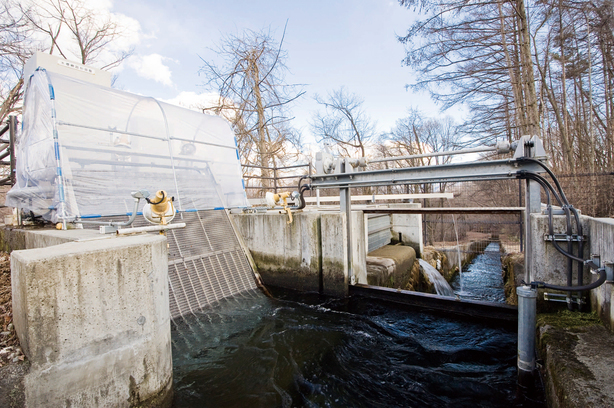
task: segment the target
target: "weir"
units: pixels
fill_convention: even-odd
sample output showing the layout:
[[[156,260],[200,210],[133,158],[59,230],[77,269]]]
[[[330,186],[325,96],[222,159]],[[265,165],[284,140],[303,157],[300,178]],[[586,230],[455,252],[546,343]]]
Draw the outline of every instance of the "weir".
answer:
[[[143,405],[171,406],[173,364],[183,388],[202,368],[190,371],[194,361],[205,366],[231,360],[237,366],[244,364],[243,357],[264,352],[265,360],[241,374],[261,378],[271,400],[331,403],[317,378],[321,374],[332,381],[351,370],[343,356],[377,351],[375,345],[427,366],[434,355],[438,369],[431,373],[439,381],[423,396],[419,381],[411,383],[421,397],[415,403],[441,403],[437,391],[447,396],[462,391],[446,389],[458,367],[447,363],[479,352],[454,343],[458,352],[446,353],[444,343],[431,350],[427,341],[412,342],[420,331],[429,331],[429,316],[419,323],[391,308],[378,315],[380,301],[476,319],[518,324],[518,373],[521,380],[534,375],[534,300],[539,289],[569,291],[568,302],[583,307],[582,292],[594,289],[592,302],[604,311],[613,297],[601,284],[614,280],[610,246],[584,246],[583,222],[591,225],[590,233],[609,234],[599,220],[584,220],[560,197],[565,195],[544,180],[546,155],[538,137],[525,136],[514,146],[501,144],[489,149],[501,153],[514,150],[512,159],[369,171],[367,161],[332,156],[329,152],[317,153],[316,173],[301,178],[297,193],[269,193],[269,210],[254,210],[247,201],[236,142],[228,124],[224,120],[38,69],[28,79],[23,128],[16,147],[16,184],[7,196],[7,205],[21,209],[20,217],[56,224],[58,230],[29,231],[18,229],[5,231],[5,242],[13,243],[13,293],[16,329],[32,367],[26,379],[26,402],[33,406]],[[372,242],[388,242],[387,232],[395,231],[399,237],[416,236],[412,216],[428,210],[402,205],[353,205],[351,188],[470,181],[526,180],[525,221],[525,287],[519,288],[520,308],[452,297],[441,282],[437,295],[367,285],[366,256]],[[316,189],[339,189],[340,210],[306,209],[305,191]],[[562,283],[543,272],[557,269],[559,260],[543,246],[547,243],[576,263],[578,284]],[[318,301],[293,303],[267,298],[259,289],[261,277],[265,284],[314,294]],[[315,361],[340,371],[303,370]],[[542,215],[539,186],[548,192],[548,206]],[[293,392],[279,386],[270,372],[279,373]],[[555,216],[550,196],[560,200],[562,216]],[[419,366],[404,373],[418,378],[425,370]],[[489,210],[517,214],[521,209],[514,207]],[[72,327],[87,328],[78,339],[71,331]],[[439,278],[424,261],[419,261],[435,280]],[[505,333],[497,332],[504,344],[513,343]],[[361,401],[344,396],[345,388],[339,384],[343,401]],[[368,360],[363,363],[375,370],[380,362]],[[506,371],[498,363],[484,370]],[[585,265],[598,279],[583,275]],[[488,334],[479,340],[488,351]],[[474,208],[451,211],[480,213]],[[369,227],[369,218],[383,224]],[[422,241],[411,245],[422,252]],[[402,388],[387,388],[396,396]],[[233,373],[224,372],[221,379],[233,377]],[[455,327],[456,336],[462,337],[462,329]],[[280,338],[286,347],[274,347]],[[570,242],[563,250],[557,242]],[[322,329],[315,322],[327,320]],[[566,234],[559,234],[566,221]]]

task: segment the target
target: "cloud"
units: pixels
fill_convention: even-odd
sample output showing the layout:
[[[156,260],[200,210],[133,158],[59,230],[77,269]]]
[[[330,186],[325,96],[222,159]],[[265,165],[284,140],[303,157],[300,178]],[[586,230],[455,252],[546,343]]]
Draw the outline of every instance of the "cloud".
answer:
[[[175,61],[170,58],[164,57],[155,53],[154,54],[144,55],[145,56],[137,55],[131,56],[126,62],[127,66],[133,69],[140,77],[153,80],[167,86],[173,86],[172,78],[172,73],[169,67],[163,62],[168,61]]]

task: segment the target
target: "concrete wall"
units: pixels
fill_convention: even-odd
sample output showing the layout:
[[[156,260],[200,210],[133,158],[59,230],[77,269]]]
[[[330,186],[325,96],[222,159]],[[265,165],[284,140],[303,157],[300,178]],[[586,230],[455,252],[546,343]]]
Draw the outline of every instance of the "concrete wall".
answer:
[[[544,241],[544,235],[548,233],[548,217],[540,214],[531,214],[532,228],[532,243],[534,256],[531,262],[534,281],[541,281],[558,285],[566,285],[567,258],[560,254],[550,242]],[[614,220],[609,218],[594,218],[581,216],[583,232],[588,241],[584,246],[584,259],[588,259],[592,253],[600,255],[602,264],[607,261],[614,262]],[[614,331],[614,310],[613,303],[614,297],[611,283],[606,283],[598,288],[590,291],[590,301],[592,310],[597,312],[607,327]],[[564,233],[566,229],[565,216],[553,216],[554,233]],[[598,280],[598,276],[591,273],[586,266],[583,270],[583,285]],[[574,261],[573,284],[577,286],[577,263]],[[566,250],[567,246],[566,242],[559,242],[560,246]],[[576,243],[573,250],[577,251]],[[578,233],[574,228],[573,233]]]
[[[548,222],[548,216],[540,214],[531,214],[531,239],[534,257],[531,261],[532,281],[541,281],[557,285],[567,285],[567,258],[558,252],[552,243],[544,240],[544,236],[549,233]],[[555,233],[566,233],[566,218],[563,216],[553,216],[553,229]],[[581,216],[584,235],[589,235],[589,217]],[[583,276],[585,285],[590,282],[590,273],[587,268],[584,268]],[[574,262],[573,283],[577,286],[577,266]],[[587,259],[590,253],[589,245],[584,244],[584,257]],[[558,242],[560,247],[567,250],[567,242]],[[574,244],[574,253],[577,253],[577,244]],[[577,233],[574,227],[573,234]]]
[[[142,235],[138,236],[73,242],[33,250],[14,250],[11,258],[14,324],[22,346],[31,363],[31,369],[25,380],[26,405],[34,407],[170,406],[172,395],[172,373],[170,323],[167,275],[167,251],[166,240],[163,236]]]
[[[590,238],[590,254],[599,254],[602,264],[605,262],[614,262],[614,219],[608,218],[597,218],[589,220]],[[614,284],[610,283],[605,284],[591,291],[591,302],[592,310],[596,311],[602,320],[611,331],[614,331],[614,295],[613,288]],[[595,275],[590,275],[593,281],[598,279]]]
[[[347,240],[345,215],[337,212],[305,211],[295,213],[293,224],[287,224],[287,214],[270,211],[268,213],[246,214],[232,214],[233,220],[251,253],[259,273],[265,284],[304,291],[317,291],[336,296],[343,296],[347,294],[349,281],[348,272],[350,265],[358,283],[366,283],[366,221],[362,211],[352,211],[352,264],[347,261]]]
[[[420,257],[424,248],[423,243],[422,216],[421,214],[392,214],[392,233],[394,238],[398,239],[400,232],[402,239],[402,243],[413,248],[419,258]],[[389,204],[390,208],[421,208],[421,203],[408,203],[406,204]]]

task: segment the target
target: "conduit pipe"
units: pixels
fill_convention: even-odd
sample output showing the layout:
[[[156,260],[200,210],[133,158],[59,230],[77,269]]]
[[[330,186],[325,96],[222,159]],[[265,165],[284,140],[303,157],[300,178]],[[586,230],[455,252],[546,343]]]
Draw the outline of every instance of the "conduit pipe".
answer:
[[[93,224],[104,226],[120,227],[125,226],[130,226],[134,221],[136,217],[138,210],[140,199],[144,198],[148,198],[150,194],[147,190],[141,190],[131,193],[135,203],[134,208],[127,221],[123,222],[116,222],[112,221],[108,222],[100,221],[93,221],[81,220],[77,221],[78,223]]]

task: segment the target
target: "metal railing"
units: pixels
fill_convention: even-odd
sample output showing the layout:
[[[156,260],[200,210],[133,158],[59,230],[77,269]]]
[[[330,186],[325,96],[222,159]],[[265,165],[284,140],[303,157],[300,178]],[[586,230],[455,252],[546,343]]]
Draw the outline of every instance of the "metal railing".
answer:
[[[272,189],[274,193],[277,193],[279,189],[298,189],[298,180],[305,175],[311,176],[313,167],[311,161],[310,163],[293,165],[289,166],[271,167],[244,164],[241,166],[245,169],[255,169],[272,171],[273,177],[249,174],[244,174],[243,177],[246,182],[245,188],[248,192],[248,196],[257,195],[259,190],[263,194]],[[289,170],[300,169],[303,168],[307,168],[307,174],[302,174],[282,175]],[[287,180],[296,180],[296,184],[289,184],[284,181]],[[264,181],[273,180],[272,186]],[[256,181],[256,183],[261,185],[252,185],[251,181]],[[252,190],[257,192],[254,194],[249,194]]]
[[[15,181],[15,162],[14,145],[17,126],[17,118],[14,116],[10,116],[8,122],[0,130],[0,177],[4,177],[0,181],[0,185],[14,185]]]

